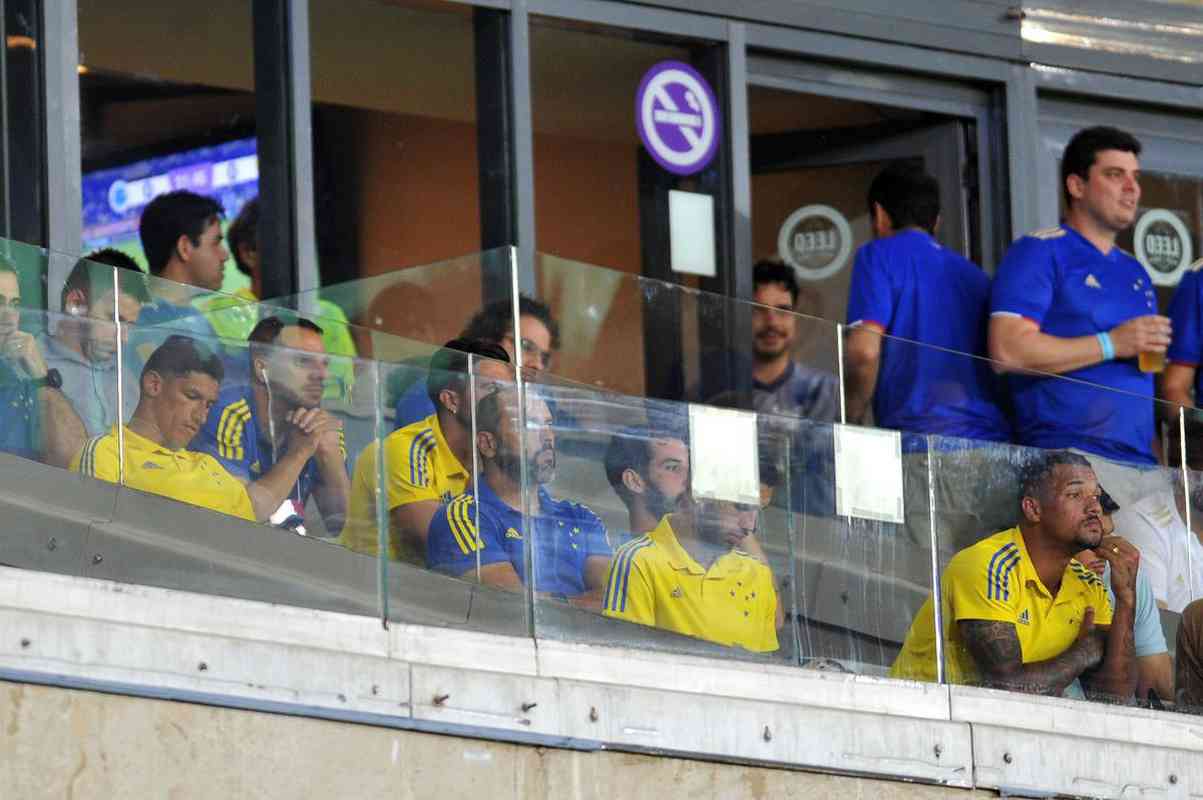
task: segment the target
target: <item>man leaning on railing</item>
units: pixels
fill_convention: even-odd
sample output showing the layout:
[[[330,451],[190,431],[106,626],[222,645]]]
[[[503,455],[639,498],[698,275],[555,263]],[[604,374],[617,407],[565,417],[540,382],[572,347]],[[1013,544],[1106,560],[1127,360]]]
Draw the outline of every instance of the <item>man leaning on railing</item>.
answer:
[[[1099,485],[1088,460],[1069,451],[1051,451],[1035,457],[1021,470],[1018,526],[995,534],[957,553],[944,570],[940,582],[944,649],[948,681],[1059,696],[1078,678],[1088,698],[1130,701],[1137,685],[1134,629],[1139,551],[1119,536],[1104,536]],[[890,673],[892,677],[925,680],[937,678],[933,597],[929,597],[914,621]],[[1072,557],[1081,549],[1091,549],[1111,567],[1111,585],[1117,602],[1113,610],[1101,579]]]

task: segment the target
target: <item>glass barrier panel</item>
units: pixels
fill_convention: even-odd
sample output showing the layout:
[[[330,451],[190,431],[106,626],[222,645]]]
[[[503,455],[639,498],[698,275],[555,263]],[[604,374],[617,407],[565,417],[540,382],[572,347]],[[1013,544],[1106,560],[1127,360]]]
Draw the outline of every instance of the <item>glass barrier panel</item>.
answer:
[[[686,404],[626,397],[548,379],[527,384],[526,434],[527,486],[526,538],[534,566],[536,636],[706,656],[797,664],[797,643],[790,617],[795,605],[790,566],[795,544],[788,512],[790,432],[753,414],[710,409],[724,419],[738,416],[748,439],[725,444],[728,455],[743,449],[746,491],[727,500],[692,478],[695,436],[706,436],[706,421]]]
[[[432,347],[430,358],[383,366],[382,388],[400,384],[426,393],[430,413],[398,427],[389,425],[378,449],[360,459],[353,480],[355,498],[370,486],[383,503],[375,548],[387,560],[387,619],[521,636],[529,636],[528,612],[520,576],[526,574],[521,540],[510,533],[522,530],[520,512],[514,510],[508,484],[489,488],[479,456],[480,450],[498,457],[508,470],[517,464],[518,429],[508,398],[517,394],[512,365],[459,351]]]
[[[836,324],[794,312],[796,300],[783,284],[767,283],[759,288],[754,302],[737,300],[688,286],[660,281],[537,253],[534,276],[539,298],[549,307],[560,328],[560,344],[550,371],[569,380],[632,395],[749,408],[762,412],[809,418],[826,422],[840,422],[839,362]]]
[[[135,379],[127,370],[122,392],[137,399],[123,426],[89,440],[78,461],[81,473],[121,485],[111,524],[92,529],[87,574],[100,578],[368,615],[379,615],[380,601],[377,560],[339,546],[348,515],[352,455],[374,441],[381,424],[376,411],[377,373],[373,363],[325,353],[320,334],[296,325],[281,326],[272,340],[253,343],[186,335],[173,327],[132,327],[130,338],[151,345]],[[337,369],[355,377],[335,400],[328,399],[329,384]]]
[[[1148,574],[1170,646],[1175,655],[1175,709],[1189,713],[1203,714],[1203,544],[1203,438],[1203,410],[1181,409],[1177,423],[1167,428],[1167,461],[1182,468],[1166,497],[1143,502],[1131,509],[1134,516],[1128,534],[1141,551],[1141,566]]]

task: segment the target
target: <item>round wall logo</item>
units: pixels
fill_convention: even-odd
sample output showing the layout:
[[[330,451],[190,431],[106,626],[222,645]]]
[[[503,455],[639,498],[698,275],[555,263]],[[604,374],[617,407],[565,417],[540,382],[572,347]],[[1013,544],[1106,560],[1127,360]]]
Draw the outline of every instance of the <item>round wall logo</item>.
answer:
[[[1136,257],[1145,268],[1154,284],[1162,286],[1177,286],[1183,272],[1192,263],[1193,253],[1189,230],[1176,213],[1165,209],[1151,209],[1143,214],[1136,225],[1134,233],[1134,246]]]
[[[790,214],[781,227],[778,238],[778,252],[783,261],[793,267],[801,279],[812,281],[823,280],[837,273],[843,268],[852,252],[853,238],[849,223],[839,211],[829,206],[816,204],[803,207]]]
[[[642,78],[636,97],[636,122],[640,138],[651,155],[666,170],[679,175],[689,175],[704,169],[713,158],[718,145],[720,121],[717,102],[713,91],[704,78],[688,64],[676,61],[663,61],[652,67]]]

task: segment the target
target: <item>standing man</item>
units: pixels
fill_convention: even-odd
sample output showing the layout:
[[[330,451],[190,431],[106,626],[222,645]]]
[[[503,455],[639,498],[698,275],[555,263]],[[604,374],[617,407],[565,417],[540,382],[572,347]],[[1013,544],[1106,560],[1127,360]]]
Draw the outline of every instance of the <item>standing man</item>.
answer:
[[[6,261],[0,261],[0,450],[57,467],[67,467],[75,453],[83,446],[87,437],[83,423],[62,390],[62,378],[58,371],[48,366],[37,339],[31,334],[20,329],[21,315],[20,280],[15,268]]]
[[[1203,375],[1198,368],[1203,358],[1203,258],[1191,265],[1176,288],[1171,301],[1168,314],[1175,334],[1166,354],[1168,362],[1161,383],[1161,396],[1168,402],[1190,408],[1203,398],[1203,394],[1200,390],[1203,383]]]
[[[518,430],[519,392],[510,385],[488,392],[477,405],[477,445],[483,467],[476,485],[439,510],[429,524],[427,566],[436,571],[504,589],[519,590],[527,581],[525,547],[533,548],[536,592],[583,607],[600,608],[601,596],[612,553],[602,521],[584,504],[553,498],[545,487],[555,476],[557,456],[555,435],[547,402],[532,395],[528,398],[527,431]],[[524,525],[523,502],[529,503],[531,527]],[[527,487],[522,485],[522,459],[527,462]]]
[[[1010,374],[1018,443],[1043,448],[1073,448],[1110,459],[1143,465],[1154,465],[1153,376],[1140,370],[1136,358],[1141,354],[1164,355],[1171,338],[1170,319],[1157,315],[1154,287],[1140,263],[1115,245],[1116,236],[1132,224],[1140,201],[1140,143],[1129,133],[1105,126],[1079,130],[1066,147],[1061,164],[1062,187],[1068,211],[1063,224],[1023,237],[1010,248],[995,277],[989,333],[990,355]],[[1033,375],[1026,371],[1058,374],[1075,380]],[[1108,484],[1132,484],[1131,474]]]
[[[125,366],[124,409],[117,409],[116,328],[112,322],[114,309],[113,267],[117,267],[118,294],[117,308],[120,321],[126,327],[136,321],[143,305],[150,300],[143,273],[131,257],[114,249],[105,249],[90,254],[76,263],[62,290],[60,307],[64,314],[53,329],[39,335],[37,342],[49,368],[57,370],[62,379],[62,389],[81,418],[88,436],[100,435],[133,413],[139,398],[137,374]],[[128,340],[129,328],[122,327],[122,341]]]
[[[940,217],[938,182],[919,167],[906,162],[894,162],[876,177],[869,188],[868,204],[875,241],[860,247],[854,264],[848,304],[846,403],[848,421],[859,424],[871,402],[876,425],[908,432],[1001,442],[1010,441],[1010,428],[997,403],[996,379],[985,362],[969,357],[985,355],[990,280],[982,270],[958,254],[941,246],[933,237]]]
[[[256,325],[249,338],[250,377],[247,383],[234,382],[223,389],[192,447],[216,458],[225,469],[245,483],[259,522],[267,521],[302,531],[307,499],[313,494],[328,531],[333,535],[342,529],[350,486],[341,422],[320,407],[327,376],[326,359],[319,326],[301,317],[290,325],[277,317],[268,317]]]
[[[1131,698],[1136,686],[1134,643],[1135,585],[1140,553],[1120,537],[1104,537],[1098,483],[1087,459],[1066,451],[1050,451],[1035,458],[1023,468],[1019,482],[1019,521],[1016,527],[995,534],[955,554],[941,575],[944,650],[950,682],[1059,696],[1078,678],[1088,697]],[[934,606],[930,596],[914,620],[890,673],[892,677],[932,681],[936,678]],[[1113,609],[1101,580],[1072,557],[1082,549],[1092,549],[1109,564],[1116,605]]]
[[[139,226],[139,232],[150,275],[164,280],[151,282],[152,293],[157,300],[144,306],[138,320],[140,326],[162,326],[179,329],[197,337],[207,338],[210,346],[216,334],[208,321],[190,302],[200,292],[192,291],[190,287],[213,293],[221,288],[224,274],[224,264],[230,254],[224,245],[221,227],[222,208],[215,200],[188,191],[178,190],[155,197],[143,210]],[[141,335],[135,345],[138,355],[145,359],[154,348],[154,344]]]

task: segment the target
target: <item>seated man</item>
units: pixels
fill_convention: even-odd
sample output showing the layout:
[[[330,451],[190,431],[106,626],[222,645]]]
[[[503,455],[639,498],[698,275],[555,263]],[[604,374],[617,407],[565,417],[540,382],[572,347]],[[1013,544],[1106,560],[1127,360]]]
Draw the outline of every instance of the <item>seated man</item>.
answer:
[[[1136,576],[1136,602],[1134,628],[1134,649],[1137,673],[1137,699],[1145,699],[1152,689],[1161,700],[1173,701],[1173,663],[1168,651],[1160,617],[1142,553],[1142,562]],[[1112,607],[1115,607],[1114,593],[1110,586],[1110,569],[1108,564],[1091,549],[1084,549],[1075,555],[1075,559],[1098,576],[1107,588]],[[1100,486],[1100,500],[1104,536],[1112,536],[1116,528],[1114,515],[1121,507]],[[1065,694],[1080,699],[1084,697],[1079,681],[1075,681]]]
[[[482,341],[455,339],[432,356],[425,389],[438,410],[427,417],[390,433],[384,440],[389,533],[388,557],[422,565],[425,561],[427,530],[441,503],[447,503],[465,490],[471,477],[472,453],[470,358],[475,355],[475,391],[481,396],[498,381],[513,381],[506,351]],[[373,443],[358,457],[352,481],[348,520],[340,542],[351,550],[374,555],[378,552],[378,533],[376,513],[377,445]]]
[[[944,651],[949,681],[1058,696],[1078,677],[1088,697],[1131,698],[1137,685],[1134,658],[1135,580],[1139,562],[1139,551],[1118,536],[1104,537],[1098,483],[1087,459],[1066,451],[1050,451],[1024,465],[1019,482],[1020,521],[1016,527],[999,532],[955,554],[941,576]],[[933,681],[937,676],[934,611],[930,596],[912,624],[901,652],[890,671],[892,677]],[[1111,583],[1117,600],[1113,611],[1101,579],[1072,559],[1075,552],[1091,548],[1111,566]]]
[[[759,508],[728,502],[692,499],[686,492],[650,532],[618,548],[607,577],[603,606],[603,615],[676,632],[728,646],[737,646],[755,652],[772,652],[778,649],[777,631],[784,625],[784,613],[776,592],[773,573],[755,536]],[[767,505],[780,478],[776,468],[769,468],[762,450],[761,483],[761,506]],[[685,451],[684,484],[688,484],[688,450],[683,441],[649,434],[648,441],[661,441]]]
[[[64,468],[87,439],[83,423],[62,389],[62,379],[57,370],[48,367],[37,339],[32,334],[21,330],[21,287],[16,269],[6,261],[0,261],[0,407],[5,411],[0,417],[0,451]]]
[[[513,306],[509,300],[494,301],[486,305],[471,318],[458,338],[485,343],[503,349],[511,363],[517,363],[517,350],[521,348],[524,371],[528,374],[549,369],[552,356],[559,347],[559,327],[546,304],[522,295],[519,300],[519,318],[520,330],[516,336],[513,330]],[[395,409],[395,427],[400,428],[426,418],[435,413],[436,403],[427,393],[424,386],[419,382],[402,392]]]
[[[116,329],[112,323],[114,307],[112,267],[118,267],[118,312],[121,323],[134,324],[142,307],[150,299],[143,274],[132,257],[113,249],[105,249],[90,254],[76,263],[62,290],[61,309],[66,314],[53,329],[39,335],[37,342],[49,368],[57,370],[62,379],[62,391],[71,400],[85,427],[88,436],[97,436],[107,431],[120,420],[130,417],[137,403],[137,372],[130,373],[130,363],[125,365],[123,409],[117,410]],[[128,336],[129,328],[122,328],[123,339]]]
[[[664,516],[677,508],[680,501],[687,495],[689,478],[689,450],[682,434],[661,430],[634,427],[612,436],[605,455],[604,465],[608,481],[628,510],[630,533],[619,541],[619,545],[653,530]]]
[[[513,387],[501,387],[485,396],[477,406],[477,444],[483,468],[474,488],[454,499],[434,517],[429,527],[427,564],[433,570],[507,589],[520,589],[527,578],[524,547],[530,538],[537,577],[534,591],[586,607],[599,607],[604,581],[612,553],[603,523],[590,509],[578,503],[553,498],[544,487],[554,478],[557,456],[555,435],[547,402],[532,396],[528,402],[527,431],[521,436],[518,425],[518,391]],[[525,529],[522,507],[525,498],[532,517],[533,530]],[[523,498],[522,459],[526,458],[527,496]]]
[[[154,351],[143,368],[140,380],[141,395],[135,412],[124,429],[125,467],[121,476],[117,426],[110,433],[92,438],[72,460],[71,469],[86,475],[152,493],[252,521],[256,518],[247,489],[210,455],[184,449],[201,428],[217,399],[224,372],[220,357],[199,347],[189,336],[173,335]]]
[[[341,421],[320,408],[327,376],[327,360],[319,326],[301,317],[289,324],[278,317],[268,317],[257,324],[249,336],[249,380],[225,386],[192,447],[216,458],[224,468],[245,484],[258,520],[304,531],[304,507],[312,494],[329,532],[336,533],[342,528],[350,486]]]

